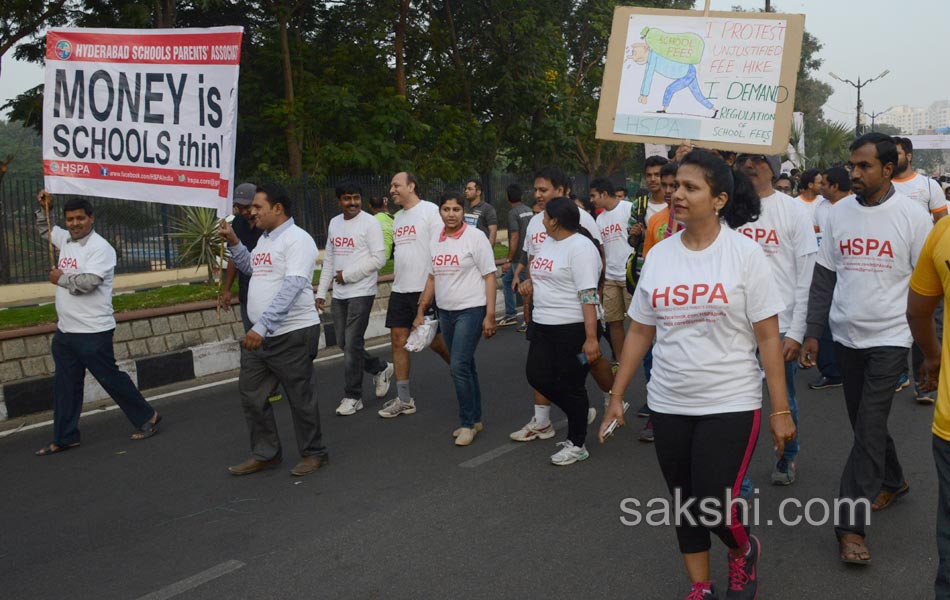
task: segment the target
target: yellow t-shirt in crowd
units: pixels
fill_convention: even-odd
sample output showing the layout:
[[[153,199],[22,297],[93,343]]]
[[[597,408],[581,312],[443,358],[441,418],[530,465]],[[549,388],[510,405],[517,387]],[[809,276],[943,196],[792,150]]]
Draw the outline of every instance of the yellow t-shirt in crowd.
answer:
[[[941,374],[938,387],[938,397],[935,409],[932,430],[933,434],[950,442],[950,365],[950,318],[950,311],[947,300],[950,296],[950,219],[941,219],[933,228],[924,245],[910,281],[910,288],[918,294],[931,297],[944,296],[944,313],[943,338],[941,354]]]

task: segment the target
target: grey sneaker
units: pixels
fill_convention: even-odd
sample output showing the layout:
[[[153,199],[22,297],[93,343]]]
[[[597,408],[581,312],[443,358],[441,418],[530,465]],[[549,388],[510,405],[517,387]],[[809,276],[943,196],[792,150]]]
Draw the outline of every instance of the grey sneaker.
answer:
[[[498,327],[505,327],[519,324],[516,316],[505,316],[499,320],[496,325]]]
[[[785,458],[780,458],[775,464],[772,471],[771,478],[773,484],[786,486],[794,483],[796,476],[796,467],[795,462],[786,460]]]
[[[557,446],[561,446],[560,450],[551,456],[551,461],[554,465],[561,466],[567,466],[576,462],[585,460],[589,458],[589,454],[585,446],[577,447],[569,440],[564,440],[566,441],[557,443]]]
[[[394,418],[405,413],[407,415],[416,413],[416,408],[414,404],[414,399],[410,399],[408,403],[402,401],[397,397],[385,403],[382,409],[377,412],[382,418]]]
[[[379,398],[385,397],[389,390],[391,385],[391,380],[394,373],[394,364],[387,361],[385,369],[373,376],[376,397]]]
[[[343,416],[347,416],[355,414],[358,411],[363,409],[363,402],[359,399],[343,398],[339,406],[335,411],[337,415]]]

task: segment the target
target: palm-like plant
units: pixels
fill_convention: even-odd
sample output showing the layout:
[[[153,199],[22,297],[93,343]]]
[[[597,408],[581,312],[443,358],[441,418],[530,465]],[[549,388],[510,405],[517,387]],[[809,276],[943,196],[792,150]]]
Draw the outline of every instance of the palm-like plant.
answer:
[[[207,270],[207,284],[214,284],[214,270],[221,267],[220,260],[222,242],[217,232],[219,221],[214,210],[197,207],[183,207],[180,217],[173,217],[172,231],[169,235],[179,241],[178,263],[187,266],[196,265],[196,270],[204,266]]]
[[[854,138],[854,132],[852,128],[845,124],[839,122],[823,123],[813,131],[806,144],[806,155],[803,167],[825,169],[831,166],[846,163],[849,157],[848,147]]]

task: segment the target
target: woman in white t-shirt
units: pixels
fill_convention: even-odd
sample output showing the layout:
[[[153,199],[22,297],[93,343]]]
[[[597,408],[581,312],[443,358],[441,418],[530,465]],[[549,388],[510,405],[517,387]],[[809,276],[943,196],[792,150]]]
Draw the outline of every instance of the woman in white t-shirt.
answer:
[[[580,225],[580,211],[569,198],[561,197],[548,201],[545,207],[543,221],[547,236],[530,264],[531,277],[522,284],[533,297],[533,308],[528,332],[530,344],[526,365],[526,375],[530,385],[564,411],[568,418],[568,438],[559,444],[562,448],[550,458],[553,464],[564,466],[589,457],[585,444],[589,403],[585,383],[588,367],[599,359],[597,306],[600,302],[597,292],[601,271],[601,256],[589,235]]]
[[[449,351],[451,376],[454,382],[459,409],[460,427],[453,432],[456,446],[466,446],[472,442],[477,432],[482,430],[481,396],[474,354],[481,335],[487,339],[495,335],[496,269],[493,251],[487,237],[478,228],[467,226],[464,220],[465,204],[459,192],[445,192],[437,203],[444,227],[430,242],[431,259],[427,281],[420,297],[417,315],[412,328],[419,327],[424,321],[424,315],[435,298],[441,331]]]
[[[697,499],[692,508],[696,523],[685,522],[675,528],[692,586],[689,599],[715,597],[708,566],[712,532],[729,547],[729,597],[754,598],[756,591],[756,566],[760,545],[740,520],[736,506],[726,504],[728,498],[737,498],[758,436],[762,401],[761,378],[755,353],[758,346],[766,372],[772,411],[768,420],[778,453],[796,435],[787,402],[778,317],[784,307],[762,247],[733,229],[758,217],[760,202],[746,175],[732,170],[721,158],[697,149],[683,159],[677,173],[678,188],[673,197],[674,216],[687,227],[653,247],[644,267],[628,313],[632,320],[600,436],[614,418],[623,425],[622,396],[655,335],[652,376],[648,385],[648,403],[652,413],[657,458],[671,494]],[[713,527],[702,526],[697,505],[701,499],[714,501],[720,525]],[[724,508],[733,512],[727,522]]]

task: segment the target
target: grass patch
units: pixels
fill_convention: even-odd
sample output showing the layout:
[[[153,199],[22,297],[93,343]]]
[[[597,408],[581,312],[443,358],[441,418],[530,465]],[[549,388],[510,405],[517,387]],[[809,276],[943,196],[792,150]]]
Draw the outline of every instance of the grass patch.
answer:
[[[113,296],[113,306],[116,313],[151,308],[156,308],[207,300],[216,299],[217,287],[204,284],[197,285],[181,284],[134,293],[121,294]],[[0,310],[0,330],[14,329],[55,322],[57,319],[54,304]],[[494,247],[495,258],[505,258],[508,254],[508,247],[499,244]],[[394,261],[390,260],[380,271],[380,275],[392,274]],[[317,285],[319,281],[320,271],[315,271],[312,284]],[[236,282],[232,288],[232,295],[236,296],[238,292]]]

